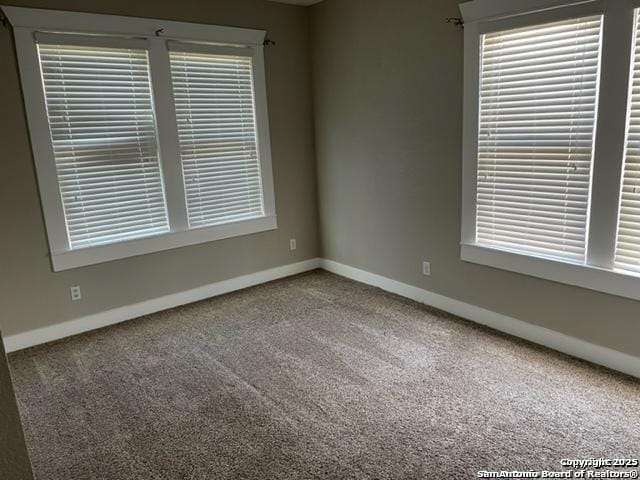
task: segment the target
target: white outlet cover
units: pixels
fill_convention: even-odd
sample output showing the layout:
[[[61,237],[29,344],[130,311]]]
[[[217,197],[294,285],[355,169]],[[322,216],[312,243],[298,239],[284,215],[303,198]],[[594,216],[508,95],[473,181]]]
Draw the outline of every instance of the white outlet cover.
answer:
[[[79,286],[71,286],[70,289],[71,299],[74,301],[80,300],[82,297],[81,290]]]
[[[296,250],[297,246],[297,242],[295,238],[294,239],[290,239],[290,250],[292,251]]]
[[[430,262],[425,261],[424,260],[422,269],[423,271],[423,275],[430,276],[431,272]]]

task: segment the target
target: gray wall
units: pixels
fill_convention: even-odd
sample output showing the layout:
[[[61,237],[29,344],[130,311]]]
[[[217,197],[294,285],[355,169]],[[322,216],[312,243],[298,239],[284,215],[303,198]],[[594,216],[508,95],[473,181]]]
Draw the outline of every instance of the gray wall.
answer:
[[[1,335],[0,336],[0,477],[4,480],[31,480],[33,477],[30,463],[24,439],[24,435],[16,402],[8,364]]]
[[[460,222],[463,31],[445,23],[445,17],[460,16],[456,0],[327,0],[311,8],[312,52],[321,240],[323,257],[341,262],[624,352],[640,355],[640,303],[630,300],[464,262],[459,259]],[[421,276],[421,260],[432,261],[432,277]]]
[[[178,1],[134,0],[19,0],[4,4],[159,18],[264,29],[278,46],[266,48],[266,69],[276,201],[279,229],[275,231],[240,237],[56,273],[51,272],[46,239],[29,141],[11,32],[6,28],[0,28],[0,157],[3,169],[0,178],[0,216],[3,228],[0,237],[0,303],[3,312],[0,320],[5,336],[56,323],[112,308],[192,288],[236,276],[316,257],[318,252],[317,210],[311,103],[308,16],[308,9],[258,0],[182,0]],[[68,287],[80,284],[83,294],[82,302],[70,302]],[[288,238],[297,237],[298,250],[289,252]]]
[[[266,50],[267,76],[276,196],[279,230],[142,256],[58,273],[51,271],[10,30],[0,27],[0,156],[4,169],[0,179],[0,217],[4,224],[0,241],[0,303],[4,308],[0,323],[5,336],[256,271],[315,257],[321,252],[325,257],[631,354],[640,355],[640,306],[638,302],[463,262],[459,259],[462,80],[462,31],[444,22],[445,17],[458,15],[457,0],[327,0],[309,9],[256,0],[234,0],[162,2],[147,0],[49,0],[13,0],[18,5],[162,18],[265,29],[278,44]],[[78,284],[83,288],[83,301],[71,303],[67,287]],[[432,277],[422,277],[420,265],[423,258],[432,261]],[[298,251],[288,252],[288,238],[298,238]],[[311,91],[310,52],[314,68],[312,96]],[[314,120],[318,188],[316,193],[316,163],[314,157]]]

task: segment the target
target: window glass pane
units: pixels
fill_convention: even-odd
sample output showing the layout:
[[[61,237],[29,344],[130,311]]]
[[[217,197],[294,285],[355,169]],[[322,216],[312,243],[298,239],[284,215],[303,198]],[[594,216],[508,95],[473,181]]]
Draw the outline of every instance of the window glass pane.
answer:
[[[499,248],[575,262],[584,262],[586,246],[601,40],[601,16],[593,16],[487,34],[482,36],[477,183],[477,243]]]
[[[147,52],[142,50],[39,44],[38,48],[54,155],[70,245],[72,249],[110,243],[158,234],[169,231],[157,146]]]
[[[190,227],[209,226],[263,216],[263,200],[258,152],[251,57],[180,52],[172,51],[170,55],[172,79],[179,134],[180,149],[184,178],[189,223]]]

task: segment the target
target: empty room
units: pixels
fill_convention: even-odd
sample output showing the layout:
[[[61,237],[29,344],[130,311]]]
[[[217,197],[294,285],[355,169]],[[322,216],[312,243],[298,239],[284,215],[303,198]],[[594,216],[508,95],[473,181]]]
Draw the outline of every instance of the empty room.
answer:
[[[8,0],[0,3],[0,219],[0,480],[91,480],[599,478],[637,478],[640,473],[640,0]]]

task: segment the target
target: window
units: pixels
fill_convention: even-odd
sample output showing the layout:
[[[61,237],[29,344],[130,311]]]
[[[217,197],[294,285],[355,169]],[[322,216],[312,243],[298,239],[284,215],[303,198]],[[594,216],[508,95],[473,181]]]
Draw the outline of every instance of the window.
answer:
[[[22,82],[53,267],[55,271],[276,228],[264,72],[263,43],[265,32],[260,31],[153,20],[8,7],[2,7],[14,28]]]
[[[39,43],[38,50],[57,175],[71,249],[109,243],[167,232],[169,228],[160,170],[150,84],[147,52],[142,50],[105,48]]]
[[[525,0],[498,3],[487,0],[474,0],[460,5],[465,21],[465,80],[461,257],[467,261],[633,298],[640,299],[640,99],[640,65],[638,27],[640,1],[620,2],[541,0],[534,7]]]
[[[252,56],[224,55],[181,51],[181,46],[177,45],[170,55],[173,90],[176,106],[180,147],[187,202],[188,220],[191,228],[262,216],[263,212],[260,170],[258,155],[252,76]]]
[[[583,262],[585,257],[589,195],[595,123],[601,27],[601,17],[595,16],[487,34],[482,37],[480,88],[480,118],[478,142],[477,197],[477,243],[534,254],[557,257],[569,261]]]
[[[635,21],[631,91],[629,97],[629,114],[627,126],[627,133],[621,201],[616,251],[615,264],[620,268],[640,273],[640,52],[638,48],[640,44],[639,28],[640,14],[636,9],[635,16]]]

